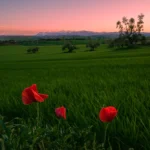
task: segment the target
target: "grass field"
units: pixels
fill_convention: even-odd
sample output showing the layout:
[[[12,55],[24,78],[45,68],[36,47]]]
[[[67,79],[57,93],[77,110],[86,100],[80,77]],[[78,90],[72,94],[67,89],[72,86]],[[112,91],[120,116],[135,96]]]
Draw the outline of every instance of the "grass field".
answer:
[[[107,49],[107,45],[103,45],[93,52],[88,52],[84,45],[79,45],[80,48],[74,53],[62,53],[60,46],[41,46],[39,52],[35,54],[25,54],[28,47],[22,46],[8,46],[0,47],[0,133],[0,142],[5,146],[6,150],[27,150],[31,149],[38,150],[101,150],[103,146],[104,136],[107,123],[101,122],[98,117],[100,109],[104,106],[114,105],[118,110],[118,116],[109,124],[106,136],[106,147],[110,150],[127,150],[134,147],[134,150],[150,150],[150,61],[150,48],[146,47],[132,50],[117,50]],[[37,102],[30,105],[23,105],[21,95],[23,89],[34,83],[36,83],[40,93],[48,94],[49,98],[39,105],[40,113],[39,124],[37,127],[36,114]],[[55,115],[54,109],[63,105],[67,108],[67,120],[58,119]]]

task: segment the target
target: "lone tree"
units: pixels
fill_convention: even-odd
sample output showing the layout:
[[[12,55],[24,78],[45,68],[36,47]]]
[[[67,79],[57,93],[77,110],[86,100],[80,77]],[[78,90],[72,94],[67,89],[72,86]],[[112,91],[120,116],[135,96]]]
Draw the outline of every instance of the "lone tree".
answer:
[[[63,52],[64,50],[68,49],[68,51],[69,53],[74,52],[72,51],[78,48],[76,46],[71,43],[73,42],[67,41],[67,43],[66,41],[62,47]]]
[[[96,41],[97,40],[92,40],[90,37],[89,40],[87,44],[86,45],[87,48],[90,48],[90,51],[94,51],[95,49],[96,48],[100,46],[100,44],[98,40]]]
[[[32,53],[35,53],[39,51],[39,49],[40,48],[36,47],[32,49]]]
[[[115,47],[115,46],[118,47],[124,47],[124,46],[128,47],[132,47],[137,45],[137,43],[144,44],[146,40],[145,36],[141,34],[141,31],[145,30],[143,28],[144,21],[143,23],[143,20],[144,16],[145,15],[142,14],[138,15],[138,19],[137,23],[135,23],[135,19],[133,18],[128,19],[125,17],[122,18],[122,22],[120,21],[119,20],[116,24],[116,28],[120,29],[119,30],[119,37],[114,40],[110,43],[110,46]]]
[[[31,48],[27,49],[27,53],[35,53],[39,51],[39,47],[34,47],[36,48]]]

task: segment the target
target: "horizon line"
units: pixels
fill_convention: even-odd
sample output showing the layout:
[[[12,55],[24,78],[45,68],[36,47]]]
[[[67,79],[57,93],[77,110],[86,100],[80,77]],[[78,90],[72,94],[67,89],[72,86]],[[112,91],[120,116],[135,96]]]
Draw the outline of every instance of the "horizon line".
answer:
[[[13,34],[4,34],[6,33],[0,34],[0,36],[34,36],[40,33],[47,33],[45,32],[50,33],[54,33],[63,31],[66,32],[70,31],[71,32],[78,32],[85,31],[89,32],[102,33],[120,33],[117,31],[99,31],[85,30],[60,30],[56,31],[40,31],[34,34],[30,33],[32,34],[24,34],[26,33],[22,34],[17,34],[19,33]],[[144,31],[140,33],[150,33],[150,31],[146,31],[144,32]]]

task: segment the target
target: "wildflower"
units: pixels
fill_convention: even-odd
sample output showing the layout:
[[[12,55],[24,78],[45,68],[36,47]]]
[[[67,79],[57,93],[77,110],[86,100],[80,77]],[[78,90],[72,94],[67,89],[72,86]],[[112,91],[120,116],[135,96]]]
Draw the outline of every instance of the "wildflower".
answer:
[[[31,104],[33,102],[44,102],[45,99],[49,97],[47,96],[49,95],[45,94],[38,93],[37,86],[38,85],[35,84],[31,85],[31,86],[24,89],[22,93],[22,100],[25,105]]]
[[[118,111],[115,107],[111,106],[107,106],[109,107],[104,107],[100,110],[99,115],[100,120],[103,122],[111,122],[116,116],[118,112]]]
[[[63,105],[62,107],[59,107],[55,109],[55,113],[57,117],[66,119],[66,109]]]

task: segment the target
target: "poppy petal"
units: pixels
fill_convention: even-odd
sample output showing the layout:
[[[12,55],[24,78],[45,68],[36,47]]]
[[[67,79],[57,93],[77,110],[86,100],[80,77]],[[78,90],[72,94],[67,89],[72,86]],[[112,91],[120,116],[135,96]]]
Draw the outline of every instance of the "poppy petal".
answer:
[[[38,93],[37,86],[36,84],[32,84],[30,88],[31,89]]]
[[[23,90],[22,95],[22,100],[24,104],[31,104],[33,102],[43,102],[47,97],[48,99],[48,95],[46,94],[42,94],[38,93],[37,86],[36,84],[32,84],[31,86]]]
[[[27,105],[32,103],[34,100],[34,98],[31,90],[29,89],[31,88],[27,88],[23,90],[22,94],[22,98],[23,104]]]
[[[44,100],[38,93],[32,90],[33,94],[34,97],[36,101],[41,102],[45,101]]]
[[[32,90],[35,100],[37,100],[38,102],[42,102],[49,96],[45,94],[40,94]]]
[[[66,119],[66,108],[64,108],[63,114],[63,118]]]
[[[107,122],[106,115],[106,113],[105,108],[102,108],[100,112],[100,116],[99,116],[101,121],[103,122]]]
[[[48,95],[47,94],[43,94],[39,93],[40,97],[42,97],[44,99],[48,98]]]
[[[108,120],[111,121],[116,117],[118,111],[116,110],[117,109],[111,106],[107,107],[106,109],[108,113]]]

